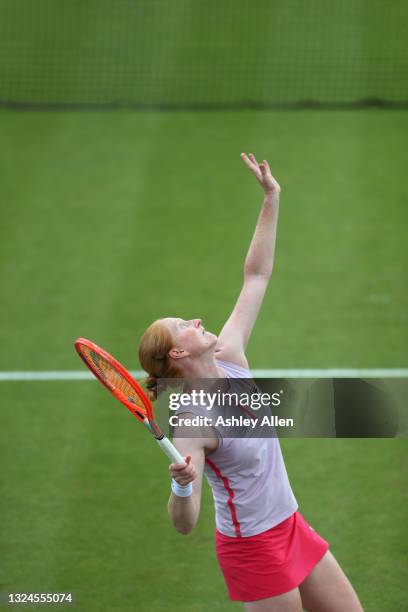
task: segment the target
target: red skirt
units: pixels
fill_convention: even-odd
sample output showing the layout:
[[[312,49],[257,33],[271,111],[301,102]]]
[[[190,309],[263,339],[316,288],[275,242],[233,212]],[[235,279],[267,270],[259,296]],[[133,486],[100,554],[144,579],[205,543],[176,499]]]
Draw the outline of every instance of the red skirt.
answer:
[[[216,550],[217,558],[224,576],[231,600],[247,602],[263,599],[283,594],[297,587],[307,576],[329,548],[328,543],[315,532],[308,524],[299,512],[295,512],[292,516],[270,529],[254,536],[237,538],[226,536],[216,530]]]

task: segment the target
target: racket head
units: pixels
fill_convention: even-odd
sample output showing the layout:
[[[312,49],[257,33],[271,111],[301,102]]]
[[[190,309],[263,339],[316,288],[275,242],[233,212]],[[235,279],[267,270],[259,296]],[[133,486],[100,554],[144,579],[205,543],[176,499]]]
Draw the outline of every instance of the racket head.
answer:
[[[153,408],[151,402],[142,388],[133,378],[126,368],[111,355],[106,351],[88,339],[82,338],[78,338],[74,344],[77,352],[85,364],[95,376],[140,422],[144,423],[146,418],[149,422],[153,421]]]

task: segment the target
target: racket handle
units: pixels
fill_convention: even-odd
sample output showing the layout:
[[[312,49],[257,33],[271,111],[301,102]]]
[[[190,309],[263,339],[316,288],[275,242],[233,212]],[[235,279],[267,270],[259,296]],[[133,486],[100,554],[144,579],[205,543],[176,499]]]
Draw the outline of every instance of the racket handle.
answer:
[[[162,439],[155,439],[164,452],[173,463],[181,464],[185,462],[183,457],[174,446],[167,437],[164,436]]]

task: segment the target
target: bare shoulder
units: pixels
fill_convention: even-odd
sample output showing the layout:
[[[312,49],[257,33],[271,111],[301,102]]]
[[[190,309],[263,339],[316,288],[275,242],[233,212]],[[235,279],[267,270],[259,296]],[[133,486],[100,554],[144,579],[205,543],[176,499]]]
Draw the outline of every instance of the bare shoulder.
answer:
[[[197,415],[187,412],[179,415],[178,425],[174,427],[173,443],[180,452],[185,456],[186,454],[203,453],[205,457],[209,452],[213,452],[218,448],[219,442],[218,436],[213,427],[200,424],[194,424],[193,419],[197,419]]]

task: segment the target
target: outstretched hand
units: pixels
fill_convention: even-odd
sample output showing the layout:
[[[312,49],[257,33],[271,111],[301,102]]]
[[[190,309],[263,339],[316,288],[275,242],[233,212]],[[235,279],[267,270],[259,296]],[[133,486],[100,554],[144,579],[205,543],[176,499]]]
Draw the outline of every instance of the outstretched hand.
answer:
[[[279,195],[280,191],[280,186],[271,173],[268,162],[264,159],[259,165],[255,157],[251,152],[249,155],[241,152],[241,158],[254,175],[266,194],[270,194]]]

